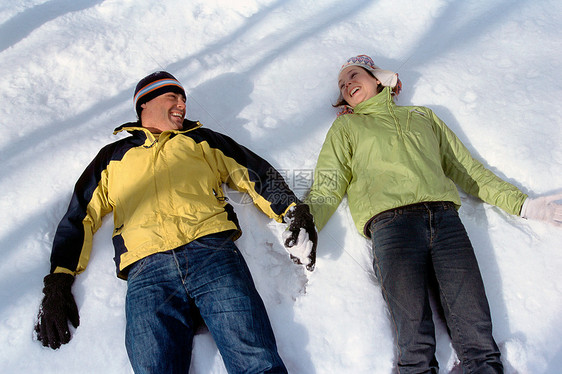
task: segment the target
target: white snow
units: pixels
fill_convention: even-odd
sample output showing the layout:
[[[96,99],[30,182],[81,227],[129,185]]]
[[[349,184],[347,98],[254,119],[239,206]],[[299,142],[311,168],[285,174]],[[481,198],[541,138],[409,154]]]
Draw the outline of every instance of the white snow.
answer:
[[[42,279],[49,269],[50,248],[56,226],[65,211],[75,180],[102,146],[117,139],[111,130],[135,117],[132,105],[133,90],[139,79],[156,70],[167,69],[189,89],[188,116],[248,146],[283,171],[299,196],[304,194],[326,133],[335,117],[336,79],[340,65],[350,56],[369,53],[380,67],[398,72],[404,86],[397,104],[430,106],[486,166],[534,197],[562,191],[562,106],[562,2],[554,0],[529,1],[519,0],[378,0],[165,0],[13,0],[0,3],[0,192],[0,255],[0,373],[132,373],[124,347],[124,299],[126,283],[116,278],[111,240],[112,222],[109,216],[95,237],[94,249],[88,270],[78,277],[73,288],[82,320],[70,343],[53,352],[32,339],[32,331],[41,297]],[[345,200],[319,236],[317,266],[312,274],[292,263],[280,240],[284,225],[272,222],[250,204],[235,205],[245,233],[237,243],[244,254],[269,312],[281,355],[292,374],[389,373],[393,371],[394,341],[382,296],[372,271],[369,243],[355,231]],[[477,252],[493,316],[495,337],[500,345],[507,373],[552,374],[562,368],[562,229],[512,216],[464,194],[460,213]],[[191,373],[226,373],[217,349],[209,333],[196,336]],[[443,323],[437,319],[438,355],[443,374],[449,372],[456,360]]]

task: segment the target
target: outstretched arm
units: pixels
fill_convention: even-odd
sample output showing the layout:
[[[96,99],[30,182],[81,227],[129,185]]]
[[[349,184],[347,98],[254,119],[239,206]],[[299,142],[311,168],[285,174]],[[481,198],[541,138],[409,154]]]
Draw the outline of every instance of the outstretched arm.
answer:
[[[100,227],[102,217],[111,210],[107,197],[104,171],[108,162],[105,156],[110,148],[105,146],[85,170],[76,184],[67,212],[60,222],[55,235],[51,257],[51,271],[44,279],[43,298],[41,304],[35,329],[37,339],[47,346],[53,349],[58,349],[61,345],[69,342],[71,338],[69,323],[76,328],[79,324],[79,313],[71,289],[74,279],[74,275],[85,270],[91,249],[93,233]]]
[[[221,182],[227,183],[230,187],[242,192],[248,193],[255,205],[269,217],[279,222],[283,222],[284,215],[289,207],[295,205],[298,201],[297,197],[289,187],[281,174],[267,161],[252,151],[227,136],[208,129],[200,129],[197,133],[190,136],[199,136],[198,140],[203,150],[208,163],[211,167],[216,168],[220,176]]]

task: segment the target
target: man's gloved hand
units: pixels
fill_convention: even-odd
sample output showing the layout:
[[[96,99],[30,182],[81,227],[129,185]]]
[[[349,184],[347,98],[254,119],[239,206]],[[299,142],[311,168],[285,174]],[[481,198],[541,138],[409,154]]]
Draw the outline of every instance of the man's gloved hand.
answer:
[[[521,217],[527,219],[531,219],[549,223],[562,228],[562,203],[556,201],[562,200],[562,194],[557,194],[548,196],[536,198],[527,198],[524,203],[521,212]]]
[[[76,329],[79,325],[79,316],[77,306],[70,290],[74,280],[74,275],[63,273],[55,273],[45,276],[43,291],[44,295],[38,315],[38,320],[35,329],[37,335],[37,339],[42,342],[43,346],[48,346],[53,349],[58,349],[61,345],[69,342],[71,338],[68,323],[69,321]]]
[[[305,265],[307,270],[313,271],[315,266],[317,241],[318,236],[316,231],[312,214],[310,212],[308,205],[300,203],[291,208],[286,214],[284,219],[288,225],[287,229],[282,236],[284,242],[284,246],[291,256],[291,259],[297,264],[301,264]]]

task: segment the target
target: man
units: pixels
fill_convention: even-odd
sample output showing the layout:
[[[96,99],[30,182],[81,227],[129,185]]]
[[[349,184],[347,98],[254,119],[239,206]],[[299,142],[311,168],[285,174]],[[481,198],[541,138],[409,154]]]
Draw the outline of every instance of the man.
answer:
[[[275,339],[266,311],[243,258],[234,243],[241,233],[237,218],[222,189],[222,183],[249,194],[255,204],[268,216],[280,222],[290,218],[289,236],[296,237],[302,229],[309,234],[308,246],[292,241],[286,245],[301,248],[296,256],[313,266],[316,234],[308,208],[301,204],[274,168],[263,159],[226,136],[202,127],[200,123],[186,120],[186,96],[183,87],[170,73],[160,71],[143,78],[135,88],[134,103],[139,121],[120,126],[114,132],[127,131],[132,135],[105,146],[90,164],[77,182],[69,207],[56,232],[51,257],[51,270],[44,280],[44,295],[36,327],[37,337],[44,345],[56,349],[70,340],[69,323],[79,326],[79,315],[71,290],[75,275],[85,270],[92,245],[92,238],[105,214],[113,211],[114,221],[113,239],[117,276],[128,281],[126,304],[126,348],[135,373],[164,373],[189,372],[193,337],[197,322],[194,316],[199,312],[214,338],[229,372],[286,373],[286,369],[278,354]],[[302,247],[310,248],[303,258]]]

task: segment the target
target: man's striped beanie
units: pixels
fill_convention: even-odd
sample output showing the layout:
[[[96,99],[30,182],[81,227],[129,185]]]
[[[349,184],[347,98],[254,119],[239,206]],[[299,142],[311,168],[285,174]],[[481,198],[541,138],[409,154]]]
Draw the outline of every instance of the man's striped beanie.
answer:
[[[155,98],[156,97],[168,92],[172,92],[182,94],[185,98],[186,96],[184,89],[177,79],[169,73],[164,71],[159,71],[151,74],[140,80],[136,87],[134,95],[134,106],[138,117],[140,118],[140,114],[142,110],[141,105]]]

